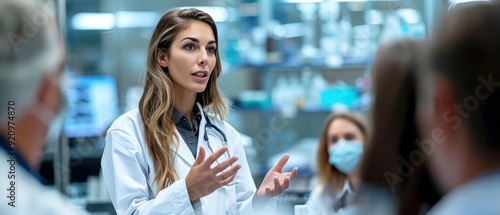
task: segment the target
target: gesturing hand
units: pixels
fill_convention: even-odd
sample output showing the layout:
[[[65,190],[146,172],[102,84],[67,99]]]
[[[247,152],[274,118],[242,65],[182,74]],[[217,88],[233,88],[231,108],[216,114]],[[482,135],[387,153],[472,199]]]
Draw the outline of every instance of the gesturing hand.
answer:
[[[210,167],[216,160],[228,150],[228,148],[224,146],[212,154],[205,160],[205,151],[203,147],[200,147],[199,154],[192,166],[185,180],[186,185],[190,200],[193,201],[198,199],[211,193],[220,187],[224,186],[231,182],[235,177],[238,170],[240,169],[241,165],[237,164],[234,165],[226,171],[223,171],[237,161],[237,157],[233,156],[213,168]]]
[[[280,194],[288,189],[290,180],[294,179],[297,174],[298,168],[296,167],[290,172],[286,173],[282,173],[282,170],[289,158],[289,154],[284,154],[280,159],[276,165],[271,169],[269,171],[266,175],[257,192],[257,197],[260,199],[269,198]]]

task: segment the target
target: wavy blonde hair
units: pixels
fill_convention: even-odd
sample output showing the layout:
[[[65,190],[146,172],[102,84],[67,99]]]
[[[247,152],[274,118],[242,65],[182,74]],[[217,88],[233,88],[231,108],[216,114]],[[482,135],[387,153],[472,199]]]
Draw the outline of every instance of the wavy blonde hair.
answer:
[[[368,142],[369,135],[369,131],[366,122],[356,115],[352,113],[339,113],[337,114],[330,114],[327,118],[320,137],[317,158],[317,173],[319,181],[323,188],[327,187],[331,184],[334,191],[341,191],[344,185],[344,182],[347,177],[347,175],[341,172],[334,166],[329,163],[328,140],[328,130],[334,120],[343,119],[348,121],[354,124],[361,132],[363,136],[364,140],[363,148],[366,148],[366,142]]]
[[[178,176],[174,164],[174,155],[179,146],[179,138],[175,132],[176,127],[173,118],[174,99],[173,85],[168,68],[163,68],[159,65],[158,58],[158,52],[163,51],[170,55],[170,47],[176,36],[182,31],[188,28],[193,21],[200,21],[209,25],[212,29],[217,45],[218,39],[217,29],[214,21],[210,15],[198,9],[172,9],[162,16],[153,32],[148,48],[147,63],[144,91],[139,103],[139,110],[144,126],[144,133],[148,149],[155,165],[156,171],[155,180],[158,187],[157,192],[165,188],[177,180]],[[226,99],[218,89],[216,81],[221,73],[221,68],[219,52],[216,48],[216,63],[213,71],[205,90],[197,95],[196,101],[200,103],[204,108],[212,112],[222,120],[225,118],[228,110]]]

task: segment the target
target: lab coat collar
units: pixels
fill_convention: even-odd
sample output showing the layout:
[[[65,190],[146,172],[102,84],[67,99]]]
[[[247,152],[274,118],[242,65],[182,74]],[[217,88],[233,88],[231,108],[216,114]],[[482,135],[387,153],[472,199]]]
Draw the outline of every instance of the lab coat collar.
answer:
[[[181,136],[177,129],[175,129],[175,133],[179,138],[179,144],[178,149],[176,152],[179,157],[191,167],[195,160],[195,158],[187,145]],[[197,151],[196,155],[199,155],[199,147],[202,146],[206,148],[202,140],[203,140],[204,129],[206,124],[205,114],[201,114],[201,120],[199,124],[198,131],[199,132],[198,139],[198,144]],[[197,102],[196,101],[196,106],[198,109],[200,113],[204,113],[204,111],[201,105]],[[205,150],[207,157],[208,155],[209,151]],[[174,150],[175,150],[174,146],[171,146],[173,151]]]
[[[336,193],[336,197],[339,198],[341,198],[343,194],[347,192],[349,194],[355,194],[352,190],[350,186],[350,184],[348,178],[346,178],[344,182],[344,184],[343,188],[341,192]]]

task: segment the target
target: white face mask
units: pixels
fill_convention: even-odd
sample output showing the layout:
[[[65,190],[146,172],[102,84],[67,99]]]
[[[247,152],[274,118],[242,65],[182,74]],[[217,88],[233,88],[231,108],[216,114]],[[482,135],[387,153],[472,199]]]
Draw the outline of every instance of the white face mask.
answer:
[[[363,152],[363,145],[358,141],[348,141],[342,139],[328,148],[329,156],[329,162],[334,166],[340,171],[345,174],[349,174],[353,172],[358,168],[361,161],[362,156]]]

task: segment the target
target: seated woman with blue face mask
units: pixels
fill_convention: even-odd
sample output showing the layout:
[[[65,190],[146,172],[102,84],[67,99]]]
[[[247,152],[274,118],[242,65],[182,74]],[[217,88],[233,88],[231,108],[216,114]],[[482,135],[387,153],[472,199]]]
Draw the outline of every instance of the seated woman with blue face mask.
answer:
[[[333,114],[328,117],[321,135],[318,149],[317,160],[317,171],[319,183],[312,191],[306,204],[308,208],[308,214],[313,215],[320,215],[333,214],[337,212],[341,212],[346,205],[349,199],[351,199],[355,193],[361,180],[359,168],[363,152],[364,143],[368,138],[368,129],[366,123],[359,117],[350,113],[342,113],[338,114]]]

